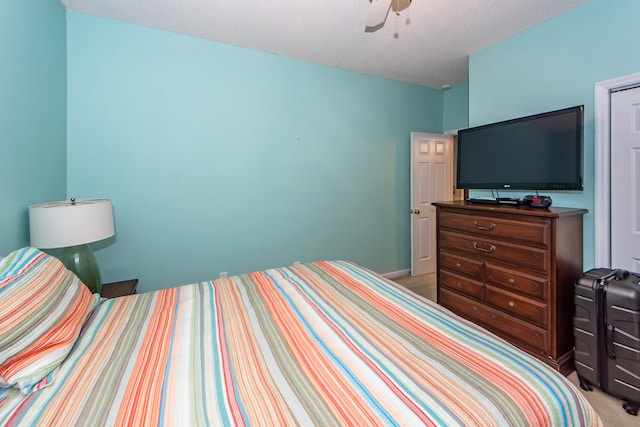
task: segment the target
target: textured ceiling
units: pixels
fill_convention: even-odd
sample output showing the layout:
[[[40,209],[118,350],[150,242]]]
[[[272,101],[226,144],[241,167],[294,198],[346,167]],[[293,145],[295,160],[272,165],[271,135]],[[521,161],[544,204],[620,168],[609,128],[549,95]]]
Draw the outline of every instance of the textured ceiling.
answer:
[[[371,0],[61,0],[67,9],[252,49],[338,68],[435,88],[467,82],[468,76],[468,56],[488,46],[588,2],[588,0],[416,0],[398,16],[391,11],[383,28],[374,32],[365,32],[365,24]]]

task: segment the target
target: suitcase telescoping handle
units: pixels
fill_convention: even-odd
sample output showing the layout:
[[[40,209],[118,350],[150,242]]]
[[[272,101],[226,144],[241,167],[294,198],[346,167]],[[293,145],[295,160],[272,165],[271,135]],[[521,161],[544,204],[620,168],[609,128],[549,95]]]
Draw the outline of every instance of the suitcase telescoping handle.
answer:
[[[615,328],[613,324],[609,323],[607,323],[606,337],[607,351],[607,355],[609,359],[614,359],[616,358],[614,345],[614,332]]]
[[[613,344],[613,335],[616,328],[611,323],[607,323],[607,357],[610,359],[616,359],[616,352],[615,348]],[[618,269],[613,272],[613,276],[615,280],[623,280],[630,276],[627,270]],[[603,291],[605,290],[602,282],[599,288]]]
[[[615,328],[613,324],[607,322],[606,327],[606,345],[607,355],[609,359],[615,359],[616,357],[614,343],[614,336]],[[622,269],[616,269],[614,272],[614,280],[622,280],[626,279],[629,275],[629,271]],[[604,291],[604,287],[601,283],[601,290]]]

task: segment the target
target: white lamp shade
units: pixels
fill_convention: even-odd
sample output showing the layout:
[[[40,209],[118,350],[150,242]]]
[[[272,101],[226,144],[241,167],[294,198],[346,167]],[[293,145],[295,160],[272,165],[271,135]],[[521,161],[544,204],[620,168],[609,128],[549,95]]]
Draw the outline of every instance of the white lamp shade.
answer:
[[[89,243],[105,239],[115,234],[112,204],[110,199],[91,199],[75,200],[61,201],[29,206],[30,241],[32,246],[43,249],[67,247]]]

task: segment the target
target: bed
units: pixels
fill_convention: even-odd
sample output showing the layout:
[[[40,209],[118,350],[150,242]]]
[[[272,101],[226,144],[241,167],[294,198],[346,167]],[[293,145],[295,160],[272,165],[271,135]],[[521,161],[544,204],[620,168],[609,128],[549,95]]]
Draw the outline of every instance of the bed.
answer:
[[[29,246],[16,251],[0,261],[0,425],[176,425],[182,427],[204,425],[338,425],[601,426],[598,415],[568,380],[547,366],[472,323],[366,269],[347,261],[325,261],[272,269],[112,299],[99,299],[56,259]]]

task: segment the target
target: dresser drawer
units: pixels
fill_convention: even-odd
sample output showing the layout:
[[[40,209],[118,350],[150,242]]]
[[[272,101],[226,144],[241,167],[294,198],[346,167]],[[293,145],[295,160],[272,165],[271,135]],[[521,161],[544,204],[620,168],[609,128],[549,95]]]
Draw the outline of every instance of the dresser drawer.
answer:
[[[520,219],[514,220],[492,216],[485,216],[476,214],[470,215],[466,214],[450,213],[448,212],[441,215],[440,220],[440,227],[457,230],[467,233],[471,233],[490,238],[501,238],[514,239],[535,244],[547,246],[549,243],[548,222],[544,220],[537,221],[533,219],[526,221]]]
[[[511,269],[498,266],[491,263],[486,263],[486,272],[487,282],[493,284],[535,297],[544,300],[548,300],[548,281],[547,276],[541,277],[518,272]]]
[[[534,325],[527,323],[505,313],[487,306],[482,303],[473,300],[446,289],[441,289],[439,303],[457,313],[461,316],[467,319],[485,326],[489,329],[503,337],[508,336],[508,339],[515,344],[536,354],[545,356],[549,354],[550,349],[547,331]]]
[[[442,230],[440,233],[440,247],[444,249],[449,249],[457,251],[462,251],[482,257],[488,260],[494,259],[504,262],[516,264],[523,267],[535,270],[547,272],[549,263],[547,250],[538,248],[514,244],[498,240],[480,238],[471,235]]]
[[[547,326],[547,304],[531,299],[488,285],[487,284],[485,292],[485,301],[488,303],[513,315],[529,321],[532,321],[543,327]]]
[[[465,294],[478,299],[484,299],[484,284],[480,282],[442,270],[441,270],[439,278],[439,285]]]
[[[446,251],[440,251],[440,268],[446,268],[458,273],[464,274],[480,280],[484,280],[484,262],[478,260],[474,260],[452,254]]]

